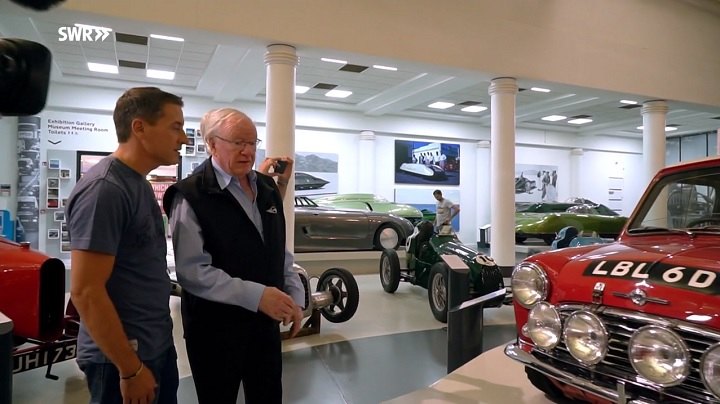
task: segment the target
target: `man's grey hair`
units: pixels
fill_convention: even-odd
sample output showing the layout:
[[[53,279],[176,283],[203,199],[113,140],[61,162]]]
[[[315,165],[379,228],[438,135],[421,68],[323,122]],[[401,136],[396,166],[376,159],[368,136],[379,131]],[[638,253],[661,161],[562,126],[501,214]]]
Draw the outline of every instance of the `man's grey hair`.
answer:
[[[233,123],[240,120],[246,119],[252,122],[252,119],[244,113],[234,108],[220,108],[206,112],[201,119],[200,128],[206,147],[210,148],[209,143],[209,139],[216,136],[224,136],[225,130]]]

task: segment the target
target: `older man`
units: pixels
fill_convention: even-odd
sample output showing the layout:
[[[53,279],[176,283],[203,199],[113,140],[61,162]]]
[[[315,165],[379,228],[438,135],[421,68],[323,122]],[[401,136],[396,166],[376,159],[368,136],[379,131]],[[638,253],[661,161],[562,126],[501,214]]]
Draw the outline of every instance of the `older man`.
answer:
[[[178,280],[183,289],[181,310],[188,356],[200,404],[236,403],[241,380],[247,403],[280,403],[282,399],[280,322],[292,325],[291,334],[297,333],[301,325],[304,290],[297,275],[292,270],[293,255],[286,249],[285,221],[281,193],[273,178],[253,170],[258,140],[255,124],[248,116],[237,110],[227,108],[210,111],[203,116],[200,128],[211,156],[196,169],[192,175],[169,188],[164,197],[164,207],[170,219]],[[286,159],[290,165],[278,177],[278,183],[285,187],[292,172],[292,160]]]

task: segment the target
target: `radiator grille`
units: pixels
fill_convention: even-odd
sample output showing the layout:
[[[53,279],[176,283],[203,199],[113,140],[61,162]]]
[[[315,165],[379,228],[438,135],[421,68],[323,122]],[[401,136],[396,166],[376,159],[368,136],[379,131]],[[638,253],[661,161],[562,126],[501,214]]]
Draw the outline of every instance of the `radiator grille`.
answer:
[[[560,367],[569,368],[571,372],[584,378],[613,388],[619,379],[629,382],[627,391],[632,398],[643,398],[659,401],[673,400],[677,402],[689,402],[720,403],[718,399],[704,386],[699,372],[700,360],[703,353],[712,345],[720,342],[720,334],[715,332],[700,328],[692,324],[646,315],[640,313],[595,306],[591,310],[601,319],[608,331],[608,351],[603,361],[592,367],[581,366],[570,354],[563,341],[552,351],[535,351],[536,357],[544,362]],[[691,353],[691,370],[685,381],[677,386],[665,388],[654,386],[641,380],[633,368],[628,357],[628,345],[634,331],[646,325],[659,325],[673,330],[685,341]],[[575,310],[591,308],[578,305],[560,305],[559,310],[563,324]]]

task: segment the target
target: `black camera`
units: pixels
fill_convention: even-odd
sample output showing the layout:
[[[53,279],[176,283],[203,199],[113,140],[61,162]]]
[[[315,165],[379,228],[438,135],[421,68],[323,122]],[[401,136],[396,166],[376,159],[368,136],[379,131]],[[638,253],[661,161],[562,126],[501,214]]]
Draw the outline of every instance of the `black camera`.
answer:
[[[0,115],[10,116],[31,115],[37,114],[44,108],[46,100],[50,75],[51,59],[51,52],[44,46],[34,42],[21,39],[0,39],[0,95]]]
[[[279,173],[284,173],[286,168],[288,164],[288,162],[284,160],[278,160],[274,168],[274,172]]]

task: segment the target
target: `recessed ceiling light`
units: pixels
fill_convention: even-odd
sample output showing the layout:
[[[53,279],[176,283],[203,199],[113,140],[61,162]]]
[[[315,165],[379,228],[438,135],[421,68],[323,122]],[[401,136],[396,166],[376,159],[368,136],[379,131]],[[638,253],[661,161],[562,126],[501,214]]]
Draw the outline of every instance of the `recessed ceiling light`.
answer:
[[[398,69],[399,68],[389,66],[379,65],[373,65],[372,67],[376,69],[393,71],[397,71]]]
[[[329,91],[325,94],[325,96],[335,98],[345,98],[351,95],[353,91],[339,90],[334,89]]]
[[[674,131],[678,129],[677,127],[673,126],[666,126],[665,129],[666,132]],[[636,129],[641,130],[645,129],[643,125],[640,126],[636,127]]]
[[[173,80],[175,76],[175,72],[161,70],[151,69],[147,69],[146,72],[146,77],[151,78],[163,79],[168,80]]]
[[[541,118],[542,120],[554,122],[557,121],[565,120],[567,118],[566,116],[558,115],[549,115],[551,116],[546,116]]]
[[[620,103],[624,104],[635,105],[639,103],[636,101],[631,100],[627,100],[623,99],[624,100],[620,100]]]
[[[531,87],[530,89],[531,91],[547,93],[551,92],[551,90],[549,89],[537,87]]]
[[[184,38],[170,36],[155,34],[151,34],[150,37],[152,38],[164,40],[179,42],[184,42]]]
[[[461,111],[474,113],[484,111],[488,109],[487,107],[476,105],[472,105],[474,106],[468,106],[461,109]]]
[[[588,118],[578,118],[574,119],[568,120],[568,123],[573,124],[575,124],[579,125],[588,123],[593,122],[593,120]]]
[[[321,58],[322,61],[333,63],[343,64],[347,64],[347,61],[343,60],[328,58]]]
[[[428,105],[429,108],[438,109],[446,109],[451,107],[455,105],[455,104],[447,102],[435,102],[433,103]]]
[[[116,65],[105,64],[88,62],[87,65],[89,70],[93,72],[107,73],[118,74],[118,66]]]
[[[306,86],[295,85],[295,93],[298,94],[303,94],[309,91],[310,87]]]

